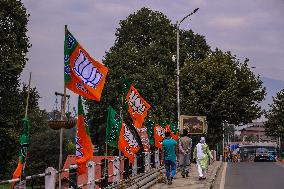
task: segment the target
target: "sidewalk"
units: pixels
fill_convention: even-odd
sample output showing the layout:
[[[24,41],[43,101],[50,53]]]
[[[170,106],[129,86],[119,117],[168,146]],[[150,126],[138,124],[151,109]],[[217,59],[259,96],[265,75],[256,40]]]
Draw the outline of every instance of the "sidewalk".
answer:
[[[214,182],[217,172],[220,168],[222,164],[222,162],[220,161],[215,161],[211,166],[210,164],[207,174],[207,179],[205,180],[199,181],[198,176],[196,164],[192,164],[190,174],[190,176],[183,179],[179,171],[175,180],[174,178],[173,181],[172,185],[169,185],[165,183],[165,181],[161,182],[163,183],[158,183],[151,187],[151,189],[163,189],[168,188],[189,189],[210,189],[212,186]],[[166,178],[162,179],[162,180],[166,180],[164,179]]]

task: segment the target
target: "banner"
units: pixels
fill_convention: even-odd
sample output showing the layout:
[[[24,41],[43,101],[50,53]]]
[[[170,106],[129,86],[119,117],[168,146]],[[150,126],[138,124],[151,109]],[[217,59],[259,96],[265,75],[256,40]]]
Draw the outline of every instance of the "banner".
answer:
[[[87,161],[93,158],[93,145],[86,129],[85,120],[85,114],[83,109],[81,96],[79,96],[78,103],[78,115],[77,126],[76,139],[75,137],[76,143],[76,162],[78,165],[78,175],[83,174],[87,172],[86,165]]]
[[[141,128],[150,106],[141,96],[136,89],[132,86],[131,86],[128,92],[126,97],[126,101],[128,106],[128,111],[133,121],[133,125],[137,128],[139,129]]]
[[[155,146],[160,149],[162,148],[162,142],[165,136],[165,129],[158,124],[155,124],[154,131]]]
[[[122,125],[122,121],[121,119],[114,109],[110,106],[108,108],[107,124],[106,133],[106,142],[108,145],[116,148],[118,146],[118,142],[121,129]]]
[[[20,136],[20,144],[19,153],[18,164],[16,169],[13,174],[13,179],[19,178],[24,171],[25,167],[26,159],[27,159],[27,155],[29,143],[29,135],[30,127],[29,122],[27,118],[23,118],[25,119],[22,119],[23,130]],[[16,183],[12,183],[12,188],[14,188],[14,184]]]
[[[126,123],[122,123],[122,127],[120,133],[118,144],[118,149],[123,152],[124,156],[126,156],[133,165],[134,162],[134,155],[138,152],[140,148],[139,145],[134,136],[130,130],[125,124]]]
[[[66,87],[71,90],[75,93],[80,95],[86,98],[98,101],[100,101],[102,90],[104,86],[106,76],[108,72],[108,68],[99,62],[93,59],[82,47],[68,30],[67,30],[65,34],[64,49],[64,79]]]

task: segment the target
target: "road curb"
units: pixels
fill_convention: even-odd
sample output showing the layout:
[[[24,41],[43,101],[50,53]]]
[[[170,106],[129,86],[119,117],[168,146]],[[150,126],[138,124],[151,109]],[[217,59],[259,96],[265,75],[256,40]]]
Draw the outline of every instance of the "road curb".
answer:
[[[215,182],[216,176],[217,178],[218,173],[220,170],[224,162],[221,162],[216,169],[215,173],[212,174],[214,175],[212,180],[210,182],[210,187],[209,185],[208,189],[212,189]]]

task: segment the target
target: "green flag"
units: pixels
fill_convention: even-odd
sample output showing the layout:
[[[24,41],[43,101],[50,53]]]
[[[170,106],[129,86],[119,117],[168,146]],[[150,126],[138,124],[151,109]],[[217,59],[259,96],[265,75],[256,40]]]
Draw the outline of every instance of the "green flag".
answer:
[[[109,106],[108,111],[107,121],[106,136],[106,142],[108,145],[113,147],[117,147],[118,143],[118,141],[122,125],[122,121],[120,117],[116,112],[111,106]]]
[[[77,41],[71,33],[67,30],[65,35],[64,48],[64,81],[66,86],[71,80],[70,63],[70,56],[74,51],[78,45],[78,43]]]
[[[167,124],[166,121],[162,120],[164,119],[159,118],[158,120],[158,124],[162,127],[164,128]]]
[[[30,127],[29,122],[27,118],[24,118],[23,120],[22,118],[23,130],[20,136],[20,147],[19,152],[18,165],[16,169],[13,174],[13,179],[19,178],[20,177],[22,173],[24,173],[26,159],[27,157],[27,153],[29,142],[29,133]],[[12,183],[12,188],[14,187],[14,183]]]
[[[154,128],[155,124],[152,120],[148,119],[145,121],[145,124],[147,128],[147,132],[149,140],[150,145],[154,145]]]
[[[169,125],[170,125],[171,132],[176,133],[178,130],[177,125],[174,123],[170,121]]]

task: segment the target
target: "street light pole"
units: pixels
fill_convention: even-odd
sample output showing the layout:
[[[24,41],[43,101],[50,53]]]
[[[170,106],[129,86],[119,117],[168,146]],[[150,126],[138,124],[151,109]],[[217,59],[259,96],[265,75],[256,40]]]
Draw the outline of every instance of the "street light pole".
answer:
[[[179,63],[179,27],[182,22],[189,17],[195,13],[196,13],[199,8],[196,8],[196,9],[187,15],[182,19],[180,20],[182,21],[177,21],[176,28],[177,26],[177,53],[176,57],[177,69],[177,101],[178,117],[178,127],[180,131],[180,89],[179,82],[180,84],[179,77],[180,72]]]

